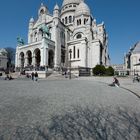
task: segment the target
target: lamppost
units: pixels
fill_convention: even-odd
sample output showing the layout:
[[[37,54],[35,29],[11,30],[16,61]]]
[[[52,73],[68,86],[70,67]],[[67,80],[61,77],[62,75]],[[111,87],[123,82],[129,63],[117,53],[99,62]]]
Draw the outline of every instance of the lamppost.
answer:
[[[69,57],[69,79],[71,79],[71,58],[72,50],[70,48],[69,52],[70,56]]]

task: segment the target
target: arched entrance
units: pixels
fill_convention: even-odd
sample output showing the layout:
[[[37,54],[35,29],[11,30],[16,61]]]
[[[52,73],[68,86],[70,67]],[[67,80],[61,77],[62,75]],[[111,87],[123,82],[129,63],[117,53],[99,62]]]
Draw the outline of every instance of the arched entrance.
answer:
[[[48,66],[51,68],[55,67],[54,66],[54,54],[53,50],[49,50],[48,55]]]
[[[26,52],[28,53],[26,54],[27,56],[27,66],[31,66],[32,64],[32,52],[30,50]]]
[[[24,68],[24,59],[25,61],[24,57],[24,53],[22,51],[20,54],[20,67],[23,68]]]
[[[35,49],[34,53],[35,59],[35,67],[38,68],[40,67],[41,57],[41,53],[39,49],[37,49],[39,48]]]

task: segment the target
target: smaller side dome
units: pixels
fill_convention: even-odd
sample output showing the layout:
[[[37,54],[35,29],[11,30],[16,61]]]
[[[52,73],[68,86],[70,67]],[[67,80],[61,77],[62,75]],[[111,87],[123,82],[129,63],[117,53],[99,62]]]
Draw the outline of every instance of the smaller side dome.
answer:
[[[90,10],[87,4],[85,3],[83,2],[85,1],[81,1],[81,2],[77,7],[75,12],[75,16],[84,15],[88,15],[89,17],[90,13]]]
[[[32,18],[34,17],[30,18],[30,23],[33,23],[34,22],[34,18]]]
[[[48,8],[47,7],[42,4],[44,3],[41,3],[41,5],[38,11],[38,16],[43,15],[49,13]]]
[[[59,6],[56,4],[54,8],[54,10],[59,10]]]

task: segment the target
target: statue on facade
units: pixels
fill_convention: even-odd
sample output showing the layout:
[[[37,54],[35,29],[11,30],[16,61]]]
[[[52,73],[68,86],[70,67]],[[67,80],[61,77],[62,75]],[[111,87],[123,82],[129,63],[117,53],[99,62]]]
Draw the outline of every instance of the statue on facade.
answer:
[[[47,38],[50,38],[50,35],[49,28],[45,25],[42,26],[38,29],[44,34],[42,35],[46,37],[47,34]]]
[[[23,38],[19,37],[17,37],[17,42],[18,46],[21,46],[25,44]]]

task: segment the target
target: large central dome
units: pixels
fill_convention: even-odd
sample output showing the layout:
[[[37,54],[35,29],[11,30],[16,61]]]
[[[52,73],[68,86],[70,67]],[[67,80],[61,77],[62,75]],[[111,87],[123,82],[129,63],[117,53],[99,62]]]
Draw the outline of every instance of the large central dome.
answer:
[[[85,2],[83,0],[77,7],[76,11],[75,12],[75,16],[84,15],[82,14],[87,15],[89,16],[90,14],[90,10],[87,4],[83,3]]]
[[[63,2],[62,7],[68,4],[74,3],[78,4],[83,0],[63,0]]]

